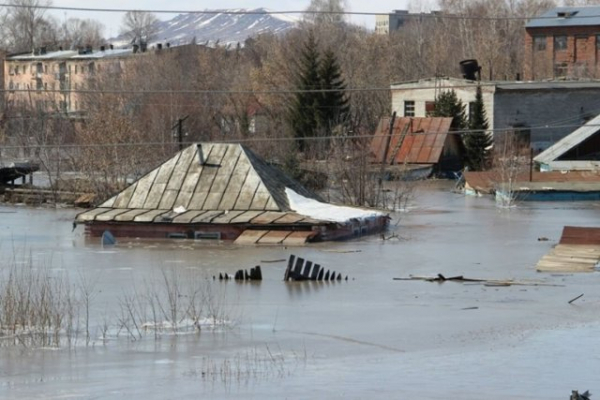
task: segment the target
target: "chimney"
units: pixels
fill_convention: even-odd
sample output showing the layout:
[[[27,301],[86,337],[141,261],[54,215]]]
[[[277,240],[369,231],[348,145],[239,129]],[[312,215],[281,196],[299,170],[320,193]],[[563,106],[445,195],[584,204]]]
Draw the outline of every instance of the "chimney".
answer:
[[[59,51],[63,51],[63,47],[61,46],[59,46]]]
[[[114,45],[112,44],[110,44],[110,50],[113,50],[114,49]]]
[[[202,146],[201,144],[197,144],[197,149],[199,160],[200,165],[205,165],[206,161],[204,158]]]
[[[87,45],[85,50],[85,54],[90,54],[94,51],[93,50],[91,45]]]
[[[158,51],[162,50],[162,43],[157,43],[157,49]]]
[[[170,48],[170,42],[167,42],[166,45],[167,48]]]
[[[137,44],[133,44],[132,49],[133,47],[133,52],[135,55],[138,51],[139,47]]]
[[[100,51],[103,52],[105,51],[105,46],[104,45],[100,47]]]
[[[42,55],[47,54],[47,50],[46,46],[42,46],[40,49],[40,54]]]

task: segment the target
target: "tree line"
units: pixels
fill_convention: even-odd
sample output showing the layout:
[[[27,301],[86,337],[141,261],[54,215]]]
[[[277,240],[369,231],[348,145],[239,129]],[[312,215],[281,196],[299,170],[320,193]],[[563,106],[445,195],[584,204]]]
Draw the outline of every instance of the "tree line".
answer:
[[[381,118],[391,115],[390,84],[438,75],[459,76],[459,61],[475,57],[481,62],[484,79],[512,79],[522,70],[525,16],[538,15],[557,4],[552,0],[439,0],[437,6],[442,12],[428,18],[411,18],[403,28],[388,35],[377,35],[366,28],[350,24],[340,14],[310,14],[295,28],[282,35],[261,34],[234,48],[209,48],[193,44],[166,52],[135,57],[122,71],[97,71],[87,93],[81,95],[86,106],[85,118],[74,120],[59,112],[49,113],[36,110],[33,104],[4,106],[0,128],[0,142],[15,144],[29,150],[42,160],[46,169],[58,178],[63,170],[81,171],[95,178],[96,192],[112,192],[127,182],[124,178],[138,175],[154,166],[179,147],[172,128],[178,119],[185,118],[183,141],[188,142],[207,140],[241,140],[271,161],[284,165],[297,165],[299,151],[310,150],[323,159],[343,146],[358,146],[366,153],[367,143],[358,139],[373,133]],[[98,45],[104,43],[101,25],[93,20],[70,19],[60,24],[40,6],[51,4],[50,0],[6,0],[22,8],[0,8],[0,44],[5,51],[28,51],[41,44],[54,48],[73,48],[83,44]],[[132,12],[125,15],[122,27],[136,40],[152,38],[153,14]],[[341,0],[312,0],[308,10],[343,11],[346,7]],[[480,143],[482,135],[464,138],[478,143],[478,148],[488,148],[490,143]],[[473,129],[484,132],[487,128],[484,116]],[[467,15],[471,18],[443,18],[444,15]],[[331,138],[339,138],[333,150]],[[351,91],[347,88],[373,89]]]

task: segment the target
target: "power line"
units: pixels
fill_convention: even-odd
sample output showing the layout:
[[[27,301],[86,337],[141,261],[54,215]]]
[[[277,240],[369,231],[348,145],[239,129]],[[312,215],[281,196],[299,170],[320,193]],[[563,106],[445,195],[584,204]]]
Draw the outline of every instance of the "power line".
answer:
[[[0,93],[15,92],[38,94],[50,93],[69,94],[77,93],[88,94],[163,94],[167,95],[180,94],[222,94],[226,95],[235,94],[265,94],[282,95],[304,93],[358,92],[364,92],[391,91],[389,92],[420,90],[432,90],[436,88],[432,87],[397,87],[401,85],[418,84],[418,81],[405,81],[403,82],[394,83],[389,87],[371,87],[336,89],[292,89],[288,88],[282,89],[250,90],[213,89],[167,90],[104,89],[71,89],[67,90],[57,89],[0,89]],[[484,87],[497,87],[515,89],[529,90],[527,86],[533,86],[537,88],[540,86],[546,86],[550,89],[562,87],[567,88],[574,86],[585,89],[600,89],[600,81],[575,81],[569,82],[565,81],[555,82],[505,82],[501,81],[491,82],[473,82],[471,83],[437,86],[437,89],[447,90],[456,89],[471,89],[477,86]],[[590,84],[590,87],[581,87],[586,84]]]
[[[52,148],[65,150],[69,149],[88,148],[102,148],[156,146],[175,146],[178,144],[175,140],[171,142],[152,142],[148,141],[136,142],[114,143],[74,144],[29,144],[1,146],[1,149],[20,149],[25,148],[48,149]],[[348,136],[332,135],[312,137],[265,137],[243,138],[231,138],[221,137],[215,140],[212,138],[208,139],[211,141],[227,143],[241,143],[264,142],[274,141],[274,142],[297,141],[311,141],[330,140],[334,139],[341,140],[368,139],[372,139],[377,136],[370,134],[364,134],[362,135],[352,135]],[[539,125],[541,126],[522,128],[529,131],[562,128],[578,128],[582,125]],[[503,134],[512,133],[523,129],[515,128],[501,128],[497,129],[489,129],[485,130],[486,133]],[[451,131],[447,134],[455,135],[459,135],[471,133],[482,133],[482,130],[466,130]],[[198,141],[185,141],[181,144],[190,145]],[[600,124],[588,124],[587,126],[600,128]]]
[[[157,14],[202,14],[215,15],[219,14],[234,15],[301,15],[305,14],[318,15],[351,15],[362,16],[399,15],[393,12],[386,13],[378,12],[352,11],[324,11],[294,10],[280,11],[259,9],[253,10],[192,10],[140,9],[118,8],[76,7],[42,5],[38,5],[34,7],[25,5],[0,3],[0,7],[27,9],[36,9],[67,11],[94,12],[119,13],[134,12],[145,12]],[[527,20],[534,19],[538,20],[553,19],[557,19],[557,16],[479,16],[455,14],[443,14],[439,12],[431,13],[417,13],[399,14],[403,18],[409,18],[420,19],[424,18],[435,19],[448,19],[497,20]],[[600,17],[600,15],[580,15],[576,14],[568,17],[569,20],[595,18]]]

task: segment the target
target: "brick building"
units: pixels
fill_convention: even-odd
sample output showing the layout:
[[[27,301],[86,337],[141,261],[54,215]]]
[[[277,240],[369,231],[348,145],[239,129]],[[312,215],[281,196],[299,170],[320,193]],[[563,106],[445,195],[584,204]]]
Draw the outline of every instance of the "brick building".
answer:
[[[560,7],[550,10],[538,17],[531,19],[526,25],[524,76],[524,80],[538,80],[562,78],[600,78],[600,6],[586,6],[582,7]]]

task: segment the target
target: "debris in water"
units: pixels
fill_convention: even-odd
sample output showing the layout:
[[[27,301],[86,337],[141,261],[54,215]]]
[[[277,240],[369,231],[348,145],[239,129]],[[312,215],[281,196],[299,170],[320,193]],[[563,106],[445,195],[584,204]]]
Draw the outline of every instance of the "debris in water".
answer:
[[[284,275],[284,281],[292,280],[293,281],[340,281],[343,279],[347,281],[349,276],[343,278],[341,273],[332,272],[328,270],[327,271],[318,264],[313,264],[313,261],[304,260],[303,258],[290,255],[287,268]]]

